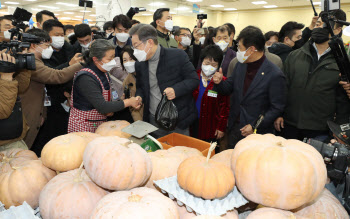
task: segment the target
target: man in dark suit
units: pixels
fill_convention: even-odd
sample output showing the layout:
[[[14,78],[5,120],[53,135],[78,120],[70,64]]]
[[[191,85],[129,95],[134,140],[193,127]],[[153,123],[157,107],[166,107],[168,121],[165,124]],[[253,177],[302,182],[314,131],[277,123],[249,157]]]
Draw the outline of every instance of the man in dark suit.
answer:
[[[258,27],[248,26],[239,35],[237,41],[239,42],[237,56],[238,62],[234,69],[232,75],[227,81],[222,81],[223,75],[221,70],[214,75],[213,80],[215,84],[214,88],[218,93],[226,95],[231,95],[231,102],[228,128],[229,148],[233,148],[239,140],[253,133],[255,122],[261,114],[264,115],[264,119],[258,129],[258,133],[271,133],[273,130],[273,121],[282,114],[286,104],[286,83],[284,74],[279,68],[268,60],[264,54],[265,40],[262,32]]]
[[[140,24],[131,28],[129,33],[132,37],[132,44],[134,48],[134,54],[138,61],[135,65],[136,73],[136,80],[137,88],[136,95],[138,99],[143,101],[144,105],[144,111],[143,120],[159,127],[155,122],[155,114],[157,107],[161,100],[163,94],[166,94],[167,98],[173,101],[177,108],[178,112],[178,123],[176,128],[173,132],[189,135],[189,127],[197,117],[197,113],[194,101],[191,93],[198,87],[199,83],[198,76],[194,68],[187,55],[183,50],[162,48],[158,43],[157,34],[156,29],[150,25]],[[172,133],[161,128],[152,135],[159,137]]]

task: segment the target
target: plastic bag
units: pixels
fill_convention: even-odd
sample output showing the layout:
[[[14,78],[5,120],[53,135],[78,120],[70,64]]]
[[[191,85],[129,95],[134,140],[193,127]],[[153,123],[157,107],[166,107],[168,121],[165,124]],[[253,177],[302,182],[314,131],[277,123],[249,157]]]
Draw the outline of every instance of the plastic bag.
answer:
[[[155,115],[155,120],[158,125],[162,128],[166,130],[171,131],[175,129],[178,121],[178,113],[177,109],[175,105],[172,101],[168,99],[166,95],[163,95],[162,99],[157,108]]]

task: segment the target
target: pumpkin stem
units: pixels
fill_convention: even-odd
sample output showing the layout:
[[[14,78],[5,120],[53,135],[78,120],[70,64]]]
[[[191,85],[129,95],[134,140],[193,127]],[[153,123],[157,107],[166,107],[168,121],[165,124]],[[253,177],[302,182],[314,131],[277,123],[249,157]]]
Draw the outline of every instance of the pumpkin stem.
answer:
[[[283,147],[285,146],[281,143],[283,142],[277,142],[277,146]]]
[[[128,198],[128,201],[131,202],[139,202],[142,198],[142,196],[133,194],[132,192],[131,194]]]
[[[5,156],[2,158],[2,162],[9,162],[14,158],[10,158]]]
[[[80,166],[74,179],[75,182],[81,182],[82,180],[81,173],[82,175],[83,168],[83,164],[84,166],[83,161]]]
[[[128,145],[132,144],[133,142],[129,140],[130,141],[128,141],[122,144],[124,145],[124,146],[128,148]]]
[[[214,142],[213,144],[212,142],[208,152],[206,162],[208,163],[212,152],[215,148],[217,146],[217,142]]]

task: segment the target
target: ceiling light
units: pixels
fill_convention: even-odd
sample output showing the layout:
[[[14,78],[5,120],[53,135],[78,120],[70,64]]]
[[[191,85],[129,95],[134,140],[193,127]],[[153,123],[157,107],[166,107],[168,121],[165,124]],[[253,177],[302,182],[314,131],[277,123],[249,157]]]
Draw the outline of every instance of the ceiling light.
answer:
[[[53,9],[58,9],[58,7],[55,7],[43,5],[39,5],[38,7],[46,8]]]
[[[175,8],[175,10],[181,11],[185,11],[190,9],[187,7],[177,7],[179,8]]]
[[[67,3],[57,2],[56,4],[67,6],[73,7],[77,7],[79,5]]]
[[[151,12],[155,12],[157,10],[154,9],[152,9],[147,11]]]
[[[148,5],[153,6],[164,6],[165,4],[166,3],[158,2],[153,2]]]
[[[38,0],[24,0],[30,2],[34,2]]]
[[[81,19],[71,19],[77,21],[81,21]]]
[[[223,7],[225,6],[223,5],[210,5],[210,7],[218,8]]]
[[[202,2],[202,0],[186,0],[189,2]]]
[[[8,14],[8,12],[0,12],[0,14]]]
[[[273,5],[269,5],[265,6],[262,7],[266,8],[277,8],[279,6]]]
[[[198,11],[201,13],[202,13],[206,12],[203,10]]]
[[[71,20],[71,18],[69,17],[61,17],[60,20]]]
[[[151,16],[153,14],[149,14],[145,13],[147,14],[141,14],[144,16]]]
[[[64,14],[74,14],[74,12],[64,12]]]
[[[83,18],[83,16],[74,16],[78,18]]]
[[[42,9],[32,8],[30,9],[33,11],[42,11]]]
[[[229,11],[233,11],[238,9],[235,8],[225,8],[224,10]]]
[[[10,4],[17,5],[21,3],[16,2],[5,2],[5,4]]]
[[[95,17],[98,15],[94,14],[89,15]]]
[[[252,2],[252,4],[259,5],[263,4],[267,4],[267,2],[265,1],[256,1]]]
[[[88,13],[92,11],[87,11],[83,10],[79,12],[83,12]]]
[[[170,12],[170,14],[176,14],[176,12]]]
[[[313,2],[314,5],[321,5],[321,2]]]

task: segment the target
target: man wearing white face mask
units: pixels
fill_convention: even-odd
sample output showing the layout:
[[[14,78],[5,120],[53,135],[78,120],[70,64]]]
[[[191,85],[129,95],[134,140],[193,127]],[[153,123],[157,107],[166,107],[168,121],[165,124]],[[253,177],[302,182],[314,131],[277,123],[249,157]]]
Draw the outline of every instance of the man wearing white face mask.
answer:
[[[36,70],[32,72],[30,84],[28,89],[22,96],[21,94],[23,111],[25,116],[28,120],[28,124],[30,129],[25,139],[25,141],[29,147],[31,147],[37,135],[44,120],[44,114],[45,84],[62,84],[67,82],[73,78],[75,72],[76,72],[82,68],[82,65],[79,63],[74,64],[61,70],[57,70],[49,67],[44,64],[43,59],[50,59],[53,52],[53,50],[50,44],[50,37],[47,32],[39,29],[33,29],[28,31],[28,33],[36,36],[42,39],[42,42],[38,44],[31,44],[29,51],[35,55]]]
[[[164,48],[158,44],[157,33],[156,29],[150,25],[140,24],[130,28],[130,32],[134,49],[134,56],[139,60],[135,64],[137,89],[136,96],[144,102],[144,109],[143,120],[159,127],[159,130],[151,134],[158,138],[173,132],[189,135],[189,127],[197,117],[195,105],[192,95],[193,90],[199,86],[199,80],[195,70],[187,55],[183,50]],[[173,101],[178,111],[178,124],[174,131],[167,131],[155,123],[155,113],[164,93],[168,99]]]
[[[237,39],[238,43],[238,47],[237,58],[239,62],[236,65],[232,75],[228,80],[222,81],[223,75],[222,71],[215,73],[213,80],[215,84],[214,90],[223,95],[231,95],[230,115],[228,125],[228,134],[229,148],[233,148],[239,140],[253,133],[255,122],[260,115],[264,115],[264,119],[258,129],[258,133],[273,133],[273,122],[283,113],[286,103],[286,81],[283,72],[266,58],[264,54],[265,46],[265,39],[261,30],[257,27],[247,26],[240,34]]]
[[[85,51],[87,51],[93,40],[93,34],[89,25],[87,24],[79,24],[74,27],[75,36],[77,37],[77,40],[74,46],[75,53],[85,53]]]
[[[115,35],[112,39],[108,40],[113,43],[116,47],[115,52],[115,56],[118,57],[123,48],[127,45],[132,45],[130,36],[129,35],[129,30],[132,26],[131,20],[126,16],[122,14],[118,15],[113,18],[113,26],[115,34]]]
[[[187,28],[180,28],[174,33],[175,39],[178,43],[178,48],[184,50],[188,55],[191,62],[193,62],[193,47],[191,46],[191,42],[192,36],[190,30]]]
[[[6,15],[2,17],[0,17],[0,42],[6,41],[8,42],[10,41],[11,33],[8,31],[13,28],[12,22],[13,16],[11,15]]]
[[[221,48],[221,49],[224,53],[224,58],[222,63],[220,67],[222,68],[222,73],[223,71],[224,76],[227,76],[227,73],[229,65],[232,59],[234,59],[236,56],[236,52],[232,50],[229,46],[231,31],[227,26],[224,25],[214,29],[214,37],[212,38],[214,43]]]
[[[173,29],[173,24],[172,17],[170,13],[170,9],[168,8],[161,8],[157,9],[153,16],[153,21],[151,25],[156,28],[158,36],[158,42],[162,47],[167,48],[176,48],[179,46],[178,45],[174,38],[170,37],[169,34]]]

